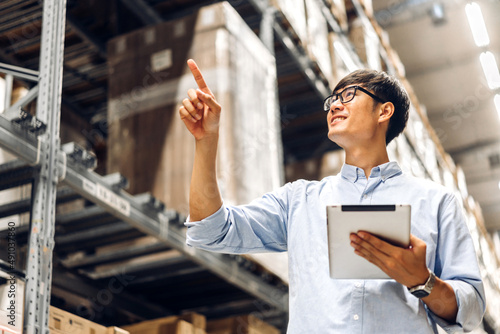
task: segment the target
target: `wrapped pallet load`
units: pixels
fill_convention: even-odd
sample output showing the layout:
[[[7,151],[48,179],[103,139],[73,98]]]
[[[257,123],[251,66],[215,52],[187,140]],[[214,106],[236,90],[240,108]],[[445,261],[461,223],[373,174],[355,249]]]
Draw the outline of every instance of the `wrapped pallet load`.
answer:
[[[195,145],[194,140],[178,116],[178,108],[188,89],[197,87],[186,64],[187,59],[192,58],[196,60],[222,109],[217,165],[218,182],[225,202],[229,204],[245,204],[282,185],[284,176],[282,159],[280,117],[276,93],[276,63],[274,58],[234,9],[227,1],[202,8],[194,14],[180,19],[145,28],[113,39],[108,44],[109,89],[107,173],[119,172],[129,180],[129,192],[135,194],[150,192],[169,207],[187,216],[188,212],[188,198]],[[286,281],[287,277],[287,254],[258,254],[251,257],[263,266]]]
[[[274,6],[277,10],[278,9],[289,25],[291,29],[297,36],[299,40],[303,47],[307,46],[308,40],[308,32],[306,14],[306,9],[305,5],[304,0],[270,0],[270,4]]]
[[[225,2],[202,8],[194,14],[180,19],[145,28],[113,39],[108,43],[109,88],[108,123],[109,127],[107,172],[121,172],[130,182],[129,192],[135,194],[149,191],[169,207],[183,214],[188,214],[188,197],[195,144],[193,138],[185,128],[178,116],[178,109],[186,91],[197,86],[186,64],[188,58],[194,58],[202,69],[208,83],[223,109],[218,154],[218,179],[225,202],[233,204],[246,203],[279,186],[282,180],[281,140],[276,92],[276,68],[275,59],[232,7]]]
[[[314,0],[307,0],[305,1],[307,12],[307,24],[308,38],[307,51],[311,59],[315,60],[332,88],[335,86],[334,72],[332,66],[332,59],[330,54],[331,48],[329,44],[330,40],[328,28],[326,20],[322,13],[321,4]]]

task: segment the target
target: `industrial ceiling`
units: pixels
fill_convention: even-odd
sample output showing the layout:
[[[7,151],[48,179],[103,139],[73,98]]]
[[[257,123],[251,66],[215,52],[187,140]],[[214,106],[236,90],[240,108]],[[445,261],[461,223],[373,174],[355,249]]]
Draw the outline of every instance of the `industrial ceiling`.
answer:
[[[476,1],[481,8],[490,40],[489,46],[480,48],[475,45],[464,7],[469,1],[454,0],[442,1],[420,0],[381,0],[374,2],[375,15],[379,23],[388,32],[391,45],[396,49],[406,69],[406,76],[413,86],[420,101],[426,108],[428,116],[445,149],[463,169],[466,176],[469,193],[480,203],[486,223],[486,227],[491,231],[500,230],[500,110],[495,109],[494,98],[500,91],[489,89],[479,58],[481,53],[490,50],[500,65],[500,1],[488,0]]]

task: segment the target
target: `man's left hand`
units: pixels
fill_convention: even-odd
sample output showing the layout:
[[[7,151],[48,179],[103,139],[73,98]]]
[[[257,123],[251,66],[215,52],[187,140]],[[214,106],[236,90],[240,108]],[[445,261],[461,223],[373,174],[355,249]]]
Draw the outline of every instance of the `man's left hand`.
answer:
[[[426,245],[424,241],[410,234],[410,247],[404,248],[394,246],[364,231],[350,234],[351,245],[355,250],[356,254],[364,258],[377,266],[389,276],[398,282],[408,287],[413,287],[425,283],[429,276],[429,272],[426,263]]]

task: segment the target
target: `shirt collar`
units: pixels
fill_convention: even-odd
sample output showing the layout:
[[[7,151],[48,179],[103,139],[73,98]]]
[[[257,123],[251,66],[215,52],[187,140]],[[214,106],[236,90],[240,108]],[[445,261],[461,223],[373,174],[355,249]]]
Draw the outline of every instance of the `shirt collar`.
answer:
[[[385,163],[378,166],[372,168],[370,178],[380,177],[383,182],[392,177],[398,175],[402,173],[401,169],[397,162],[393,161],[391,162]],[[341,176],[346,179],[354,183],[357,181],[360,176],[364,178],[364,170],[358,167],[346,164],[344,164],[341,170]]]

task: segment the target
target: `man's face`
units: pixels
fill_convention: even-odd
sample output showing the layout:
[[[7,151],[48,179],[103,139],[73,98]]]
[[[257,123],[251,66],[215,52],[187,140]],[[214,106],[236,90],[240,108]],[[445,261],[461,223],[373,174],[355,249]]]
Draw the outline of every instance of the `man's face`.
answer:
[[[379,114],[376,107],[381,105],[371,97],[358,89],[353,99],[345,104],[341,103],[340,98],[332,104],[327,116],[328,128],[328,138],[344,148],[351,147],[354,145],[364,145],[372,143],[377,133],[379,125]],[[342,90],[355,85],[353,84],[340,89]]]

